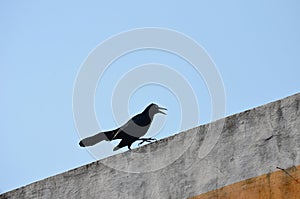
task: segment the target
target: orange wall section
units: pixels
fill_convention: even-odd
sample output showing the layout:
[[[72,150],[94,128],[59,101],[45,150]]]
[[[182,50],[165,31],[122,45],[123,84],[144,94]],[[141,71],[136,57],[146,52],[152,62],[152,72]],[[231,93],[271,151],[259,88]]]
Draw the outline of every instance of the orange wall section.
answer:
[[[287,172],[292,176],[290,176],[284,171],[280,170],[242,181],[223,187],[219,189],[208,192],[191,198],[192,199],[300,199],[300,164],[299,166],[290,168],[285,170]]]

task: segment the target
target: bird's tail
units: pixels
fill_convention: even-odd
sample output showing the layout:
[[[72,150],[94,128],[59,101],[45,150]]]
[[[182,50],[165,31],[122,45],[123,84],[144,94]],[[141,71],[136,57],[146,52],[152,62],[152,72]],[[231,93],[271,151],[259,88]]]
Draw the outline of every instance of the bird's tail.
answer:
[[[117,133],[118,129],[113,130],[104,132],[97,133],[97,134],[86,138],[80,141],[79,144],[81,147],[85,147],[92,146],[104,140],[107,141],[111,141],[116,133]]]

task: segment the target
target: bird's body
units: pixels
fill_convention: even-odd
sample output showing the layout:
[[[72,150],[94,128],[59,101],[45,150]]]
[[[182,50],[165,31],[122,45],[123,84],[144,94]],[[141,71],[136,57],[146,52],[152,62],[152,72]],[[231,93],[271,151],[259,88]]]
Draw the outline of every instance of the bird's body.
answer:
[[[114,148],[114,151],[126,146],[130,149],[131,145],[136,141],[139,140],[143,141],[140,144],[144,142],[149,142],[156,139],[150,138],[140,138],[146,134],[152,122],[154,115],[158,113],[166,114],[160,110],[167,110],[164,108],[162,108],[157,105],[153,103],[146,107],[146,108],[143,112],[133,117],[125,124],[119,128],[110,131],[102,132],[95,135],[84,139],[80,141],[79,145],[83,147],[90,146],[94,145],[104,140],[109,141],[115,140],[117,139],[121,139],[120,143]]]

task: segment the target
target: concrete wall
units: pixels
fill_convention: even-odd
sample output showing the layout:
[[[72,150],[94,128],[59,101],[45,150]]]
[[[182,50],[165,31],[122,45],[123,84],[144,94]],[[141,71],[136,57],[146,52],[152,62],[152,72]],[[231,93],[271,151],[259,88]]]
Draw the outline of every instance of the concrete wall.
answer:
[[[225,118],[216,122],[198,127],[140,148],[113,156],[40,181],[4,194],[0,198],[187,198],[208,192],[244,180],[275,171],[277,167],[285,168],[300,165],[300,93],[287,98]],[[220,138],[216,135],[220,129]]]
[[[216,198],[229,199],[300,199],[300,181],[296,179],[300,179],[300,166],[288,168],[282,171],[281,169],[278,171],[266,174],[260,176],[245,180],[223,187],[219,189],[208,192],[191,198],[189,199],[212,199]]]

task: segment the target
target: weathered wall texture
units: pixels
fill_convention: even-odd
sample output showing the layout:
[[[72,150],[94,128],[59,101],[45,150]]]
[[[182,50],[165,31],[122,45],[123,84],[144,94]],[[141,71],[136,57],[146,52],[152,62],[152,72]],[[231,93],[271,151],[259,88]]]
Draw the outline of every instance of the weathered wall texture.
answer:
[[[249,179],[223,187],[219,189],[208,192],[195,197],[189,199],[212,199],[216,198],[229,199],[300,199],[300,166],[288,168],[284,171],[281,170]]]
[[[244,180],[272,172],[277,171],[276,167],[287,168],[300,165],[300,93],[287,98],[231,116],[213,123],[201,126],[131,151],[119,154],[40,181],[4,194],[0,198],[185,198],[199,195]],[[207,142],[207,138],[215,132],[213,127],[220,127],[221,133],[219,139],[210,140],[209,143],[217,142],[207,155],[202,152],[206,150],[202,147]],[[225,122],[223,127],[221,122]]]

